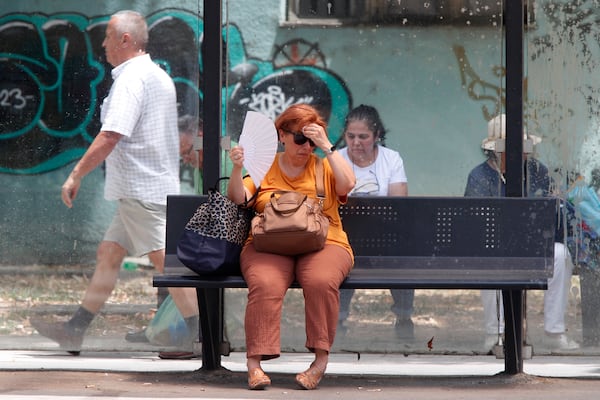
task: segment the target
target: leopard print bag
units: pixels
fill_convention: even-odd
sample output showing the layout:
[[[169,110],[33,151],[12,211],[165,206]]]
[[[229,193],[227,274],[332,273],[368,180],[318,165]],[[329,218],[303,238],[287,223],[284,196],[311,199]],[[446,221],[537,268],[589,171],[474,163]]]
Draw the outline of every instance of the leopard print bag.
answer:
[[[207,202],[201,204],[188,222],[177,245],[177,256],[184,265],[200,275],[223,275],[240,274],[239,265],[239,255],[249,233],[251,220],[255,212],[249,208],[237,205],[215,188],[209,190]]]

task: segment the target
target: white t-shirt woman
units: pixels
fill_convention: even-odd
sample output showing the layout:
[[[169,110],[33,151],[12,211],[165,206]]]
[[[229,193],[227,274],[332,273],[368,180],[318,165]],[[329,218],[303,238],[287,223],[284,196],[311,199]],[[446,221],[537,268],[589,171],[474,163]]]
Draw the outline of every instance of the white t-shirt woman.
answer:
[[[349,163],[352,168],[356,178],[356,184],[349,196],[408,196],[408,186],[403,161],[398,152],[384,147],[380,144],[385,138],[385,130],[376,108],[360,104],[347,115],[344,130],[344,137],[347,147],[340,149],[340,153]],[[402,339],[414,339],[414,327],[411,317],[413,312],[414,290],[410,289],[404,290],[395,289],[391,291],[394,302],[391,309],[396,316],[395,328],[397,336]],[[346,330],[345,321],[349,315],[350,302],[354,291],[350,289],[340,290],[340,309],[338,325],[338,332],[343,335]]]
[[[353,169],[356,179],[356,185],[349,195],[352,196],[376,196],[407,195],[401,191],[403,186],[406,193],[407,179],[402,158],[399,153],[376,143],[376,150],[372,153],[376,153],[375,160],[371,163],[363,167],[355,164],[349,155],[347,147],[339,150],[340,154],[349,162]],[[396,194],[391,192],[397,192]]]

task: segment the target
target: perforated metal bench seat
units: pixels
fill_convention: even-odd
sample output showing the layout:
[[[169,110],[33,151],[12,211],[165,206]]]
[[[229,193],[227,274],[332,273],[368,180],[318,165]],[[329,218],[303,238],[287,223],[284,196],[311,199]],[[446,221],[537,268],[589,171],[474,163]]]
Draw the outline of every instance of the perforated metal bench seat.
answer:
[[[341,288],[368,289],[500,289],[513,292],[509,298],[512,303],[505,307],[506,336],[515,335],[515,341],[506,340],[505,365],[508,373],[522,372],[522,291],[528,289],[546,289],[553,270],[554,235],[557,211],[557,200],[544,198],[382,197],[352,198],[340,210],[345,230],[355,253],[355,266]],[[220,356],[228,353],[228,344],[223,342],[223,288],[245,288],[246,284],[241,276],[200,276],[186,269],[176,257],[177,241],[187,222],[199,204],[206,200],[205,196],[182,195],[168,197],[167,212],[167,232],[165,274],[154,276],[154,287],[196,287],[201,311],[201,326],[203,339],[203,369],[220,368]]]

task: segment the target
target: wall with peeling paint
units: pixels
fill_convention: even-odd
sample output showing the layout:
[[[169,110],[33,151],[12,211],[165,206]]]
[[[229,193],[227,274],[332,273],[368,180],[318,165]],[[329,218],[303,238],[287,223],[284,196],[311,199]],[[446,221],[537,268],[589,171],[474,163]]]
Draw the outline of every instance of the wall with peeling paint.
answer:
[[[225,2],[223,35],[227,48],[226,83],[223,88],[224,108],[227,112],[223,122],[224,132],[236,138],[246,109],[258,110],[274,117],[287,105],[299,101],[317,104],[328,115],[332,139],[340,139],[344,114],[353,106],[363,103],[378,107],[388,132],[386,145],[399,151],[404,159],[411,195],[462,195],[468,172],[484,159],[479,145],[487,134],[487,121],[501,110],[504,99],[503,36],[499,26],[347,26],[283,25],[284,1],[275,0]],[[201,3],[190,1],[108,1],[102,2],[58,1],[24,1],[0,4],[0,264],[42,263],[52,264],[93,262],[94,253],[114,206],[102,199],[103,172],[100,168],[85,178],[76,206],[69,211],[60,201],[60,186],[98,130],[98,105],[110,84],[110,69],[102,59],[102,28],[110,14],[124,7],[134,9],[146,15],[155,34],[148,51],[170,72],[177,84],[181,114],[202,110],[202,68],[198,53],[203,24]],[[597,142],[598,84],[593,72],[600,59],[595,33],[599,27],[597,0],[564,8],[569,1],[536,1],[536,23],[527,32],[527,100],[525,107],[527,130],[544,138],[536,150],[540,159],[550,167],[581,171],[587,177],[595,166]],[[190,170],[182,170],[185,191],[191,191]]]

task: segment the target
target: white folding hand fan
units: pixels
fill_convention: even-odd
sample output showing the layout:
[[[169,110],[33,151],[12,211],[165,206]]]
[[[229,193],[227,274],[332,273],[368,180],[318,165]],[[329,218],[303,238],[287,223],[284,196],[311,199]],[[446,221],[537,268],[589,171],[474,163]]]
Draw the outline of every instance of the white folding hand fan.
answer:
[[[244,149],[244,167],[250,175],[256,187],[259,187],[261,182],[274,160],[278,144],[276,128],[272,120],[258,112],[248,111],[245,118],[244,123],[238,144]]]

